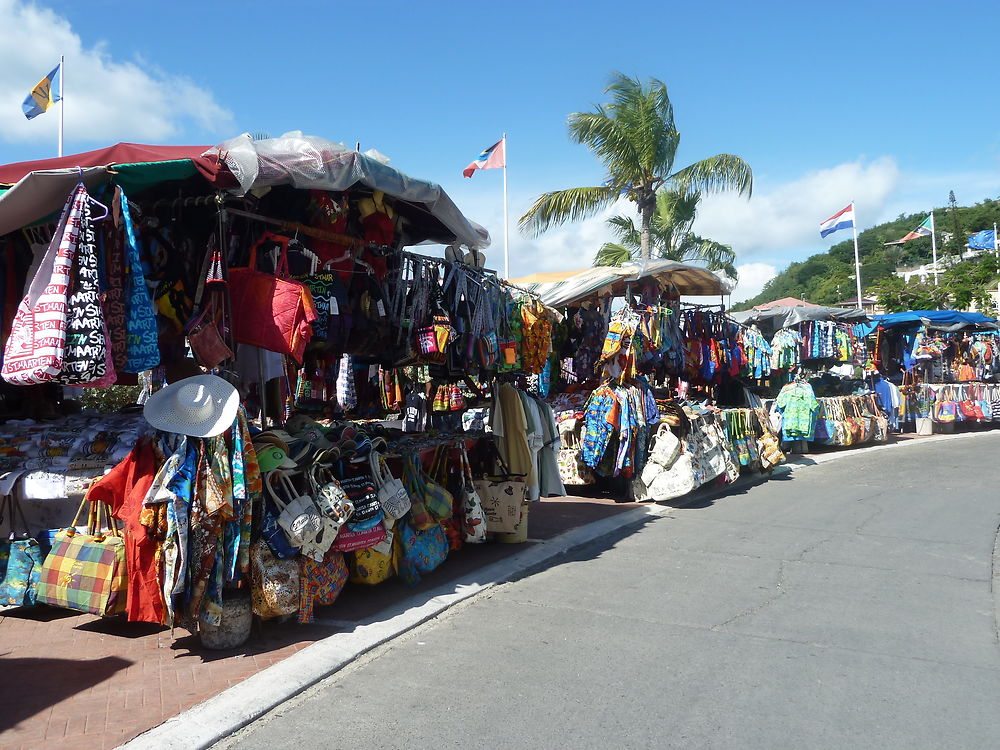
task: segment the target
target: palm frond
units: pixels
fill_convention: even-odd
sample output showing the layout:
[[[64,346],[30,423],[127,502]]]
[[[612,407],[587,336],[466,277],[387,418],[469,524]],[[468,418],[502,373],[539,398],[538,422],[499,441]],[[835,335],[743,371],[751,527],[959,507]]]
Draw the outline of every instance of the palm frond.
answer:
[[[617,243],[605,243],[599,250],[596,255],[593,262],[593,266],[620,266],[624,263],[633,259],[633,253],[629,248]]]
[[[749,197],[752,193],[753,178],[751,168],[742,158],[729,154],[720,154],[697,162],[671,175],[670,182],[679,189],[684,191],[697,190],[704,192],[715,192],[732,189]]]
[[[636,251],[640,246],[640,232],[631,217],[621,216],[616,216],[608,218],[607,222],[618,239],[619,243]]]
[[[607,186],[573,188],[543,193],[519,220],[519,226],[522,232],[535,236],[554,226],[592,216],[601,209],[611,204],[617,197],[617,192]]]
[[[709,239],[703,238],[690,233],[686,238],[681,250],[680,257],[675,259],[682,261],[694,261],[704,263],[706,267],[712,270],[722,270],[735,281],[739,277],[735,267],[737,256],[731,246]]]
[[[571,138],[577,142],[588,146],[604,164],[610,177],[610,184],[619,191],[633,184],[641,174],[641,156],[637,151],[625,124],[610,116],[602,106],[594,113],[574,113],[569,116],[568,127]]]
[[[650,79],[645,86],[637,79],[615,72],[606,92],[612,95],[612,103],[605,108],[624,128],[629,137],[641,168],[643,183],[670,174],[679,139],[679,134],[674,123],[674,115],[665,84],[657,79]]]

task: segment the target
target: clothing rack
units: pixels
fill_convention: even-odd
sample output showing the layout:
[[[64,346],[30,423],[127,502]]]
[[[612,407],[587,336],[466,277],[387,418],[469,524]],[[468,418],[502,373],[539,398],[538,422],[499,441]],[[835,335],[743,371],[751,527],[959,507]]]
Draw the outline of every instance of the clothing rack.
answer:
[[[314,228],[300,223],[281,220],[226,206],[224,210],[229,214],[276,226],[287,231],[294,231],[314,238],[341,243],[354,247],[359,247],[371,244],[364,240],[333,232]]]

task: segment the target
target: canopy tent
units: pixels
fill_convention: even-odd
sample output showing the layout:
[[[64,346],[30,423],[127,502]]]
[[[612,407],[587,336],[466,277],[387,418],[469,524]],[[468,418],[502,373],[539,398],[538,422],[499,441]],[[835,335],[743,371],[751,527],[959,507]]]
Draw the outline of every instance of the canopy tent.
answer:
[[[924,326],[929,329],[945,331],[956,331],[971,328],[977,328],[983,330],[995,330],[999,327],[997,320],[986,316],[980,313],[949,310],[920,310],[886,314],[872,318],[883,328],[904,328]]]
[[[673,284],[681,295],[719,295],[729,293],[732,289],[732,283],[709,270],[701,267],[667,260],[628,262],[619,267],[611,266],[599,266],[577,271],[556,272],[535,274],[510,280],[515,284],[539,295],[544,303],[553,307],[561,307],[606,294],[622,296],[629,284],[645,279],[653,279],[664,286]]]
[[[795,306],[793,307],[775,307],[730,313],[730,317],[744,325],[757,324],[762,330],[772,332],[810,321],[833,321],[859,323],[868,320],[868,315],[862,309],[847,309],[834,307],[812,306]]]
[[[341,191],[359,187],[368,190],[378,190],[396,199],[396,210],[407,219],[410,229],[406,245],[426,241],[480,248],[490,245],[489,232],[465,217],[439,185],[407,176],[370,155],[348,150],[345,146],[311,136],[289,135],[255,142],[247,134],[207,149],[200,146],[165,147],[124,144],[62,158],[0,166],[0,180],[13,180],[13,186],[0,195],[0,236],[45,219],[61,209],[69,193],[81,178],[90,189],[112,181],[131,195],[156,184],[199,177],[204,179],[199,187],[207,193],[221,190],[238,195],[283,184],[299,188]]]
[[[408,205],[413,211],[407,215],[406,205],[399,211],[420,225],[426,236],[410,237],[410,244],[428,240],[445,244],[456,243],[471,248],[484,248],[490,245],[490,236],[487,230],[466,218],[439,184],[409,177],[372,154],[351,150],[342,144],[292,131],[280,137],[255,141],[247,133],[210,148],[208,153],[218,155],[238,180],[242,192],[280,185],[290,185],[296,188],[343,191],[361,186],[380,191]]]

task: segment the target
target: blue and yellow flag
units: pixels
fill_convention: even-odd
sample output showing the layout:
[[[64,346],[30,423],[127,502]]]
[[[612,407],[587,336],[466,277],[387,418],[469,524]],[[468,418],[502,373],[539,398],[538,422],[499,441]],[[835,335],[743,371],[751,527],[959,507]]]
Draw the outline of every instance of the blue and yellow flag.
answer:
[[[57,79],[60,74],[61,63],[44,78],[33,88],[22,104],[22,108],[26,118],[30,120],[46,111],[56,102],[61,100],[57,83]]]

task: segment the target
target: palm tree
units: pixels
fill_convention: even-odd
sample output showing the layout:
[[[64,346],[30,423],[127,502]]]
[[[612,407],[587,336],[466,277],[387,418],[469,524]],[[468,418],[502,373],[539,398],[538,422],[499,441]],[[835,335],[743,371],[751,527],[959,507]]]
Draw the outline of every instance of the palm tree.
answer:
[[[666,86],[659,80],[651,79],[647,86],[620,73],[614,73],[605,93],[611,94],[611,103],[597,106],[594,112],[580,112],[570,115],[568,122],[570,137],[591,149],[606,166],[608,180],[601,186],[571,188],[542,194],[518,222],[523,231],[536,235],[555,225],[592,216],[623,196],[636,203],[640,219],[640,258],[649,259],[651,224],[656,205],[656,196],[661,187],[672,186],[685,192],[733,189],[749,196],[752,190],[752,171],[740,157],[728,154],[719,154],[674,171],[674,163],[680,140]]]
[[[679,262],[692,261],[701,262],[713,270],[721,270],[734,280],[738,279],[735,267],[736,255],[730,246],[698,236],[691,231],[701,193],[697,191],[683,192],[676,189],[663,189],[656,195],[656,207],[650,223],[650,256]],[[618,241],[603,244],[595,257],[594,265],[617,265],[641,257],[641,233],[630,217],[616,216],[607,220]]]

